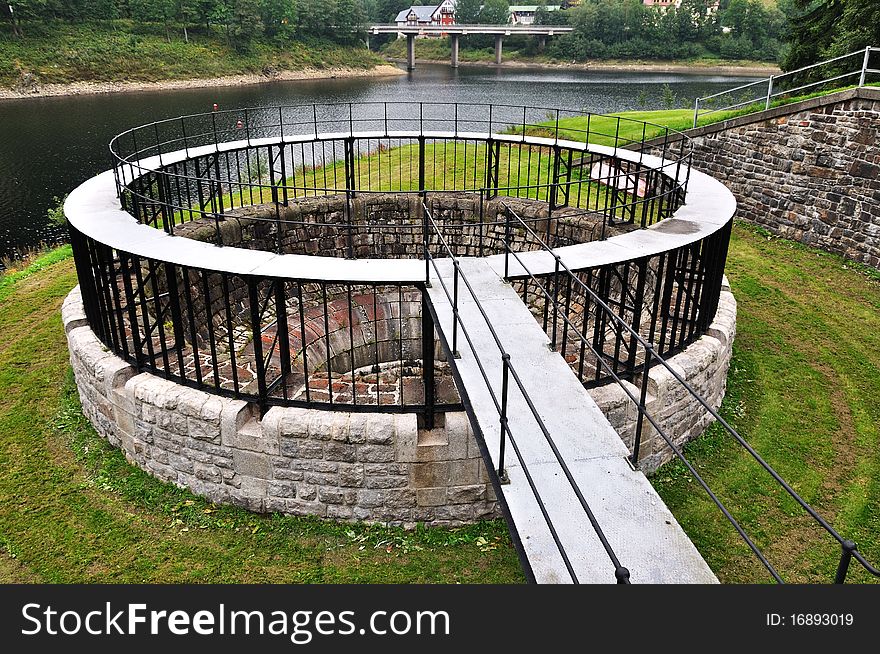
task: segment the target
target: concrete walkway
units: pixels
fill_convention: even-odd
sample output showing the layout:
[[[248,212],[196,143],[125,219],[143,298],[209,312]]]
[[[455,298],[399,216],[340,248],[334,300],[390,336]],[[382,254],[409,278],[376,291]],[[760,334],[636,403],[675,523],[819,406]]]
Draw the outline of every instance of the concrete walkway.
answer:
[[[561,356],[549,349],[549,339],[516,293],[484,259],[461,259],[461,270],[473,288],[545,426],[622,565],[630,570],[632,583],[718,583],[712,572],[644,475],[629,466],[627,448]],[[559,463],[511,375],[508,405],[509,426],[525,467],[508,442],[504,463],[511,483],[502,487],[504,497],[538,583],[573,583],[523,469],[529,473],[580,583],[615,583],[614,568]],[[472,342],[473,351],[459,327],[458,347],[461,357],[452,362],[460,376],[496,469],[499,455],[499,414],[477,362],[481,362],[497,400],[501,401],[502,357],[485,321],[461,278],[459,282],[459,313]],[[438,317],[438,328],[452,344],[453,309],[432,267],[429,296]],[[453,287],[452,260],[436,261],[450,295]]]

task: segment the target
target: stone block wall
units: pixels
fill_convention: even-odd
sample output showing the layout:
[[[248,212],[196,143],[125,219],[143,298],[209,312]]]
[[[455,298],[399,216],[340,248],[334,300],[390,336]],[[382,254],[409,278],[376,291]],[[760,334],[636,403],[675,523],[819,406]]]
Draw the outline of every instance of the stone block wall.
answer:
[[[843,92],[689,131],[694,143],[694,166],[728,185],[738,201],[737,216],[760,225],[781,236],[824,249],[874,267],[880,267],[880,147],[880,89],[862,88]]]
[[[189,489],[213,501],[236,504],[255,511],[412,525],[418,522],[440,525],[456,525],[501,515],[466,414],[459,412],[440,413],[435,430],[419,430],[416,414],[356,413],[273,407],[260,420],[253,404],[203,392],[137,370],[105,348],[87,325],[78,288],[67,297],[62,311],[75,377],[85,415],[105,439],[123,451],[130,462],[159,478]],[[736,302],[725,282],[715,319],[706,335],[670,360],[671,366],[717,409],[723,399],[736,327]],[[679,446],[701,434],[712,419],[666,370],[655,366],[649,373],[648,409]],[[618,385],[613,383],[588,391],[627,445],[631,448],[638,416],[634,405]],[[642,436],[640,468],[650,473],[674,456],[662,437],[646,422]],[[627,387],[638,398],[640,378]]]
[[[84,413],[100,434],[124,452],[129,461],[158,478],[185,487],[212,501],[236,504],[254,511],[403,524],[457,525],[500,516],[489,478],[465,413],[444,413],[433,431],[419,430],[416,414],[356,413],[273,407],[261,419],[251,404],[189,388],[147,373],[140,374],[100,343],[86,322],[78,287],[66,299],[62,312],[74,372]]]
[[[175,234],[196,240],[215,243],[219,237],[225,245],[276,252],[279,245],[282,253],[340,257],[349,257],[349,238],[351,242],[351,254],[358,258],[419,258],[423,256],[423,231],[424,213],[421,197],[413,194],[374,193],[355,196],[347,210],[345,195],[331,195],[291,199],[289,205],[260,204],[242,207],[227,212],[219,223],[204,218],[175,226]],[[541,237],[548,238],[555,247],[598,240],[603,234],[601,214],[575,208],[557,208],[549,222],[547,202],[523,198],[505,197],[482,201],[482,228],[480,198],[472,193],[442,192],[427,195],[427,204],[434,220],[443,231],[444,238],[457,256],[476,256],[487,255],[505,252],[506,203]],[[538,249],[540,244],[515,222],[509,234],[511,247],[518,252]],[[429,236],[429,247],[435,256],[446,257],[436,233]],[[604,229],[605,238],[633,229],[631,225],[609,226]],[[349,219],[352,224],[350,232],[347,226]]]

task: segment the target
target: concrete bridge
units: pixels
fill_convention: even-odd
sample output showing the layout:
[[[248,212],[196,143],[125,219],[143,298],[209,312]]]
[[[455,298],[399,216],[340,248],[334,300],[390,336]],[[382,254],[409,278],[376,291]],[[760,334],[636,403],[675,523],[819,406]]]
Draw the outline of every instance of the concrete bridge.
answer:
[[[401,26],[392,23],[391,25],[372,25],[368,29],[370,35],[391,34],[405,35],[407,39],[407,70],[415,69],[415,38],[419,36],[449,36],[451,40],[451,66],[456,69],[459,64],[459,43],[461,35],[476,34],[495,35],[495,63],[500,64],[502,60],[503,40],[504,36],[521,35],[537,36],[542,48],[548,36],[572,32],[574,27],[566,26],[526,25],[485,25]]]

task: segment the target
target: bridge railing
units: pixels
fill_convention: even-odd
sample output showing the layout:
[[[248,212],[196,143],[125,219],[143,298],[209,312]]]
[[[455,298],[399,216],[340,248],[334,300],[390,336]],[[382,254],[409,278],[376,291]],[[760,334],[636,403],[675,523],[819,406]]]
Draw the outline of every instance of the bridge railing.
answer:
[[[777,583],[785,583],[780,574],[690,461],[661,423],[647,408],[649,373],[657,365],[664,369],[688,396],[694,400],[806,513],[840,545],[841,553],[834,580],[838,584],[844,584],[853,558],[871,575],[880,577],[880,571],[864,558],[854,541],[844,537],[785,480],[664,357],[650,337],[646,337],[621,316],[620,307],[616,310],[581,278],[580,271],[571,270],[559,255],[509,205],[506,209],[507,234],[514,226],[529,233],[555,260],[555,271],[548,275],[531,272],[520,253],[508,246],[505,255],[506,259],[513,258],[525,272],[526,283],[530,283],[552,309],[552,321],[544,321],[544,327],[551,339],[551,347],[564,353],[567,339],[572,338],[582,351],[590,350],[607,377],[615,381],[636,408],[637,418],[630,457],[634,466],[638,464],[643,434],[648,425],[655,430],[710,498],[762,565]],[[616,351],[624,347],[637,355],[640,362],[636,367],[636,356],[632,357],[625,371],[620,370],[615,359],[609,360],[606,348],[598,346],[585,327],[587,323],[586,310],[579,315],[570,308],[576,304],[587,307],[594,313],[596,322],[611,326],[617,337]],[[640,380],[624,374],[635,370],[640,373]],[[572,288],[579,297],[572,300]],[[631,378],[638,386],[624,382]],[[727,225],[725,239],[731,228]],[[561,340],[557,335],[561,325]]]
[[[862,87],[880,73],[880,62],[875,67],[871,67],[872,56],[880,52],[880,48],[869,46],[864,49],[774,76],[762,79],[714,94],[697,98],[694,106],[693,127],[697,127],[700,117],[722,112],[750,109],[754,111],[769,109],[774,100],[811,90],[832,89],[851,84]]]

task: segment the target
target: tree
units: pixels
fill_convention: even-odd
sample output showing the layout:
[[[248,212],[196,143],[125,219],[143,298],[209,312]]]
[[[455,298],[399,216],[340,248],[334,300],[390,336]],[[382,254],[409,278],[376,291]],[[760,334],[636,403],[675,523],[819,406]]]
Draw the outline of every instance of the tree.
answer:
[[[287,34],[292,34],[296,29],[296,16],[294,3],[290,0],[262,0],[261,10],[262,14],[262,20],[266,34],[272,37],[282,37]]]
[[[509,23],[509,5],[507,0],[485,0],[483,5],[478,14],[479,23],[491,25],[503,25]]]
[[[336,15],[336,0],[297,0],[297,32],[300,38],[307,39],[321,38],[332,35],[331,24]]]
[[[164,24],[166,40],[171,42],[169,22],[174,19],[177,9],[175,0],[129,0],[129,7],[132,12],[132,18],[141,22],[155,22]]]
[[[376,15],[372,18],[380,23],[393,23],[397,15],[403,10],[408,8],[412,4],[410,0],[377,0],[376,7]]]
[[[182,24],[185,42],[189,44],[188,31],[187,26],[195,21],[199,15],[199,11],[198,0],[177,0],[176,16],[178,21]]]
[[[341,43],[348,44],[352,44],[360,39],[362,28],[366,20],[366,14],[360,0],[338,0],[336,4],[334,18],[332,24],[335,31],[335,35],[334,40]]]
[[[782,63],[783,69],[790,70],[802,67],[820,61],[830,48],[836,24],[843,14],[843,0],[794,0],[792,13],[789,17],[791,27],[790,34],[790,48],[788,54]]]
[[[541,0],[536,9],[533,24],[538,25],[547,25],[552,24],[551,12],[547,10],[546,0]]]
[[[459,24],[478,24],[480,12],[482,0],[457,0],[455,8],[455,21]]]
[[[866,48],[868,46],[880,46],[880,4],[875,0],[844,0],[842,13],[837,22],[834,38],[827,54],[835,57]]]
[[[245,52],[250,49],[252,39],[263,31],[260,0],[233,0],[231,4],[231,33],[233,45],[237,50]]]

